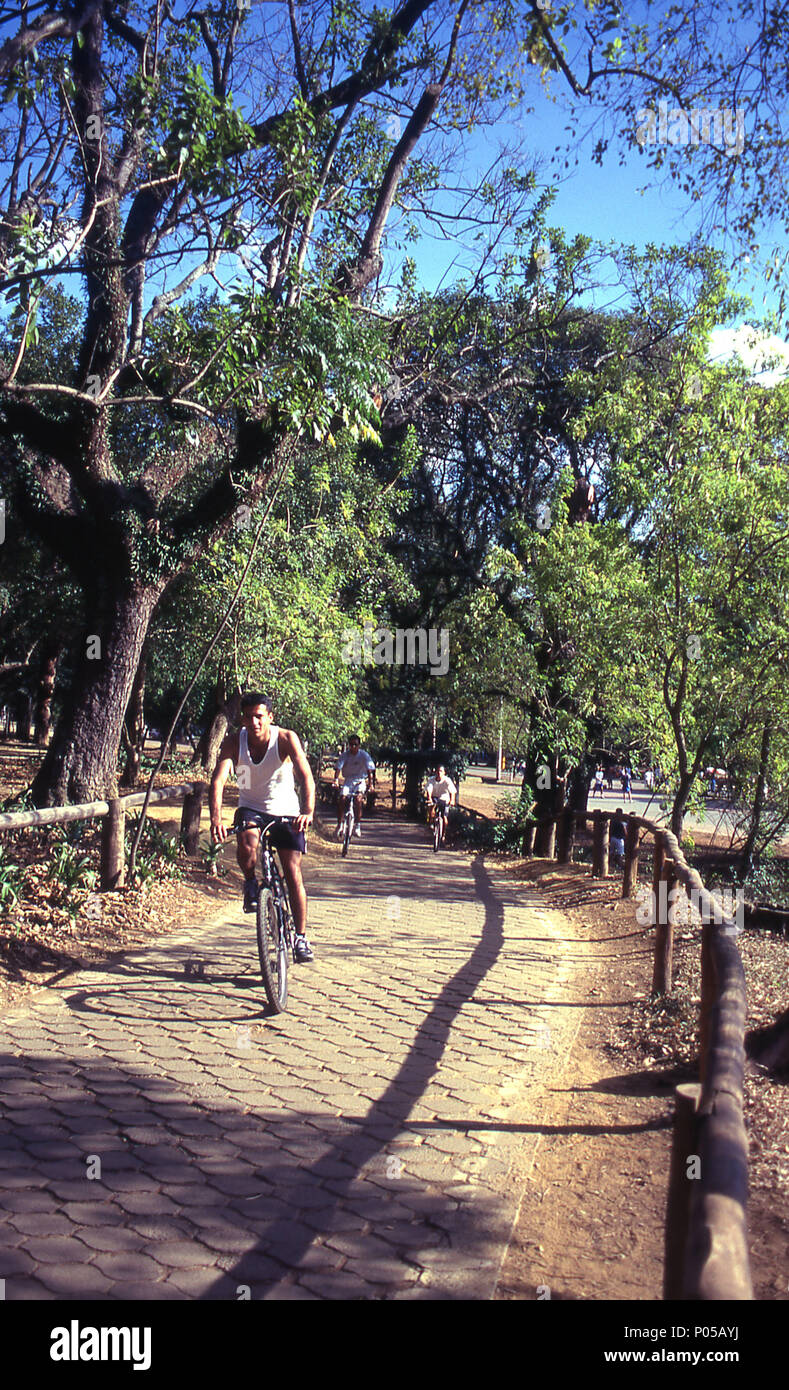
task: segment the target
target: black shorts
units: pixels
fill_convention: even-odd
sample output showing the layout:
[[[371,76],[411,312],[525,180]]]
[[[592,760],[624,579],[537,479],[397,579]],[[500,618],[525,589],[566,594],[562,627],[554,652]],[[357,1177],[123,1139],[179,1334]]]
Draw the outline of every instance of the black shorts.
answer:
[[[246,829],[255,827],[261,830],[271,824],[270,841],[276,849],[295,850],[306,853],[306,840],[304,832],[293,829],[291,823],[294,818],[277,816],[248,807],[239,807],[236,811],[233,823],[233,831],[238,833]]]

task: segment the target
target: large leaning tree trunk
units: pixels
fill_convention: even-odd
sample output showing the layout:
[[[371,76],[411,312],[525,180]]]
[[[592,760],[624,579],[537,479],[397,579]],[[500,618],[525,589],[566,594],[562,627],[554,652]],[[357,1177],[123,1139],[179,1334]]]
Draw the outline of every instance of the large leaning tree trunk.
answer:
[[[374,394],[382,363],[353,310],[383,269],[382,240],[407,164],[431,123],[463,41],[473,53],[478,15],[462,0],[438,40],[424,38],[422,19],[438,0],[405,0],[384,19],[374,7],[361,19],[362,43],[350,53],[331,16],[291,14],[292,80],[282,81],[278,20],[265,5],[248,25],[245,13],[176,15],[166,6],[123,7],[88,0],[31,16],[23,8],[18,31],[0,41],[0,102],[8,136],[0,153],[0,273],[18,301],[0,363],[0,447],[10,480],[12,509],[81,584],[89,620],[57,729],[33,787],[39,805],[104,797],[114,792],[123,722],[151,613],[168,584],[229,526],[240,504],[258,504],[300,438],[327,439],[347,427],[356,439],[373,436],[379,421]],[[34,354],[36,318],[47,295],[28,267],[55,266],[79,283],[83,303],[55,342]],[[402,134],[382,155],[362,149],[370,99],[404,82]],[[334,247],[333,220],[348,207],[360,238]],[[230,273],[234,295],[194,295],[194,286]],[[289,93],[273,111],[274,90]],[[241,228],[254,225],[253,246]]]
[[[76,659],[74,677],[57,730],[31,789],[36,805],[82,802],[117,794],[117,766],[122,727],[148,626],[162,586],[150,587],[126,583],[113,594],[96,595],[84,641]]]

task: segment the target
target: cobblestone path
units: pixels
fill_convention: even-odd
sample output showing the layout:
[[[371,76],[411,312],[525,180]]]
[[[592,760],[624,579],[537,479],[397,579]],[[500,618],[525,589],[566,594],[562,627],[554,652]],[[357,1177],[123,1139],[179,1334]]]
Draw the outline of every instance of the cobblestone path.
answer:
[[[491,1298],[517,1212],[519,1187],[538,1133],[540,1091],[561,1064],[580,1012],[568,1004],[564,983],[574,966],[566,919],[542,908],[536,893],[493,885],[482,862],[462,853],[432,854],[425,828],[376,818],[347,858],[312,871],[306,857],[315,965],[293,968],[288,1013],[266,1018],[251,918],[236,910],[101,968],[70,975],[3,1019],[0,1058],[0,1190],[0,1271],[6,1298],[251,1299]]]

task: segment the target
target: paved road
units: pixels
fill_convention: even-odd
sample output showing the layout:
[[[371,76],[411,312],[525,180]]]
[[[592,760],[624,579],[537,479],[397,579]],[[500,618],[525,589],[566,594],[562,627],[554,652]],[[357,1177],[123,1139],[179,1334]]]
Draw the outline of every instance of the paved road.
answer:
[[[519,1188],[512,1179],[537,1141],[540,1089],[559,1067],[580,1013],[568,1005],[564,983],[575,967],[565,919],[542,908],[537,896],[493,885],[483,864],[461,853],[431,854],[424,827],[376,819],[348,857],[309,875],[316,964],[293,971],[291,1009],[275,1020],[263,1014],[252,921],[237,910],[100,969],[69,976],[3,1021],[0,1266],[6,1298],[252,1299],[490,1298],[517,1213]]]
[[[612,791],[604,790],[603,797],[589,795],[588,808],[590,812],[597,808],[612,811],[621,806],[626,813],[631,811],[659,823],[668,824],[669,818],[660,808],[662,797],[661,791],[650,792],[639,779],[633,785],[632,802],[624,799],[619,784]],[[521,778],[510,783],[508,771],[500,783],[495,783],[495,770],[489,766],[473,765],[468,767],[465,781],[461,785],[461,804],[465,790],[490,799],[492,813],[493,803],[506,794],[518,794]],[[728,803],[719,798],[708,798],[705,809],[699,816],[686,815],[684,830],[690,833],[694,830],[717,831],[729,837],[734,825],[734,815]]]

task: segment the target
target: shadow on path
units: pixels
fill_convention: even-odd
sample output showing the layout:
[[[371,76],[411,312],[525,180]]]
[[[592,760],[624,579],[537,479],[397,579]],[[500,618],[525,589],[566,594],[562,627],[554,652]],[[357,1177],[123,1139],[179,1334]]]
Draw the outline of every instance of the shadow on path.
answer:
[[[481,859],[475,859],[472,868],[478,899],[484,907],[484,921],[481,937],[465,964],[447,981],[420,1025],[402,1064],[379,1098],[372,1103],[360,1125],[361,1132],[348,1141],[338,1140],[328,1154],[304,1170],[305,1182],[335,1170],[338,1162],[352,1164],[352,1174],[331,1183],[335,1208],[351,1195],[352,1186],[366,1166],[396,1138],[406,1124],[413,1106],[426,1089],[437,1070],[455,1017],[463,1002],[470,998],[497,960],[503,945],[503,909],[492,889],[492,884]],[[300,1245],[293,1243],[290,1221],[280,1221],[268,1226],[266,1234],[266,1248],[255,1253],[275,1256],[280,1243],[288,1248],[288,1264],[296,1267],[312,1242],[312,1233],[306,1234]],[[244,1285],[246,1256],[242,1256],[230,1273],[230,1278]],[[202,1297],[210,1299],[213,1295],[210,1290]],[[227,1276],[219,1282],[226,1287]]]

